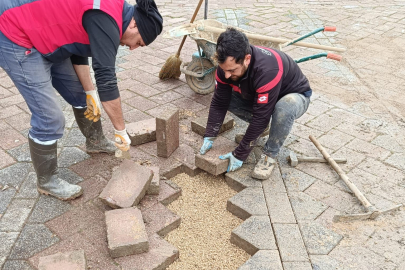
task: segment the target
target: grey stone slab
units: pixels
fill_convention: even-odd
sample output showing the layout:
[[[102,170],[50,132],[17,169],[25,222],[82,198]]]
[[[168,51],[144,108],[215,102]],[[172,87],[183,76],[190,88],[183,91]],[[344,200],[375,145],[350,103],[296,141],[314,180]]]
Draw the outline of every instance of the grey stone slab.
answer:
[[[297,224],[273,224],[274,232],[277,240],[278,246],[281,256],[283,262],[307,261],[309,260],[308,256],[299,228]]]
[[[24,181],[27,176],[29,172],[33,171],[33,169],[32,164],[28,163],[17,163],[15,164],[10,166],[4,169],[0,170],[0,184],[4,185],[8,184],[9,186],[18,187]]]
[[[254,254],[247,262],[237,269],[240,270],[251,270],[255,269],[266,270],[283,270],[279,254],[277,250],[260,250]]]
[[[312,264],[312,269],[315,270],[332,270],[330,269],[337,270],[346,270],[353,269],[346,266],[341,262],[327,255],[310,255],[311,260]]]
[[[312,267],[310,262],[309,261],[307,262],[283,262],[284,270],[312,270]]]
[[[332,231],[315,222],[307,223],[300,223],[300,227],[302,232],[303,239],[306,245],[309,254],[314,255],[326,255],[342,240],[343,236]]]
[[[272,223],[296,223],[296,220],[293,212],[291,206],[287,193],[275,193],[271,194],[265,193],[265,196],[270,217]]]
[[[27,261],[21,260],[7,260],[4,265],[3,268],[3,270],[35,270]]]
[[[204,116],[191,121],[191,129],[196,133],[202,136],[206,135],[205,134],[208,117]],[[219,134],[230,129],[234,126],[234,120],[231,116],[227,115],[226,115],[222,125],[220,126],[218,134]]]
[[[396,153],[392,155],[387,159],[386,158],[385,162],[401,170],[405,170],[405,154],[403,153]]]
[[[381,135],[374,139],[371,143],[377,145],[393,152],[400,152],[398,153],[404,152],[404,148],[400,145],[398,143],[395,139],[395,138],[389,135]]]
[[[317,179],[305,173],[293,168],[289,168],[285,167],[283,168],[282,169],[282,175],[286,187],[289,192],[297,192],[306,190],[306,189],[314,183]]]
[[[49,196],[42,195],[39,199],[33,210],[31,215],[28,220],[28,223],[43,223],[52,219],[64,213],[69,210],[72,206],[68,202],[62,201],[53,197]]]
[[[72,147],[81,146],[85,145],[86,139],[81,132],[79,128],[72,128],[68,134],[67,137],[60,143],[65,147]]]
[[[0,220],[0,231],[18,232],[22,230],[25,221],[29,215],[36,201],[35,199],[14,199],[9,206],[4,214]]]
[[[61,167],[69,167],[74,164],[78,163],[90,157],[90,156],[78,148],[76,147],[64,147],[61,152],[58,159],[58,166]]]
[[[83,181],[83,178],[81,177],[71,170],[67,168],[59,168],[58,171],[58,177],[70,183],[71,184],[75,184],[79,183]]]
[[[26,259],[58,242],[59,238],[50,231],[45,225],[41,224],[27,224],[22,231],[10,255],[9,259]]]
[[[280,170],[279,165],[278,167],[277,163],[269,179],[267,180],[262,181],[263,189],[265,194],[269,195],[275,193],[285,193],[286,191],[285,187]]]
[[[0,191],[0,214],[4,213],[8,206],[10,202],[14,196],[16,192],[16,190],[12,188],[9,188],[3,191]]]
[[[302,192],[292,192],[294,193],[289,193],[290,201],[294,212],[298,221],[313,220],[323,213],[328,207],[327,205]]]
[[[13,246],[16,241],[19,234],[18,232],[0,232],[0,251],[1,257],[2,257],[6,258],[10,253]]]
[[[230,241],[244,250],[248,253],[252,255],[261,250],[277,250],[275,239],[269,217],[267,216],[252,216],[232,231],[231,237]]]
[[[28,143],[27,143],[6,151],[9,153],[9,154],[19,162],[31,162],[31,157]]]
[[[268,212],[265,199],[262,188],[247,188],[230,198],[227,203],[227,210],[236,216],[244,220],[252,216],[267,216]]]
[[[248,187],[258,187],[258,188],[262,187],[262,182],[255,179],[251,177],[252,171],[254,167],[254,165],[243,165],[239,170],[232,172],[226,173],[225,175],[225,179],[228,185],[234,190],[239,192]]]
[[[37,177],[35,172],[31,172],[26,179],[22,184],[18,191],[18,192],[15,197],[18,198],[36,198],[40,195],[39,194],[37,190]]]

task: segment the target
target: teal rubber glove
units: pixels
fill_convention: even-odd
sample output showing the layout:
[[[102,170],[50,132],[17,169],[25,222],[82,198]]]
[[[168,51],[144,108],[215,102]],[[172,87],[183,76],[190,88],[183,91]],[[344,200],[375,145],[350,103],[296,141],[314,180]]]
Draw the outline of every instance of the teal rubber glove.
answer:
[[[205,137],[204,140],[203,144],[200,150],[200,154],[203,155],[211,149],[214,141],[217,138],[215,137]]]
[[[228,172],[236,171],[238,169],[243,165],[243,161],[240,160],[233,156],[232,152],[231,152],[224,155],[219,156],[219,158],[223,160],[228,159],[229,159],[229,163],[227,171]]]

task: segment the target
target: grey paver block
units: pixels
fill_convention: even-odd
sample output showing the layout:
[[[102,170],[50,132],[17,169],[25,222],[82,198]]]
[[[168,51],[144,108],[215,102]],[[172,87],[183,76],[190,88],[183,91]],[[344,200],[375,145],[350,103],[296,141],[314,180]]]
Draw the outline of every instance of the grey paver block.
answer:
[[[155,118],[151,118],[149,119],[144,120],[137,122],[131,123],[126,125],[127,131],[128,134],[131,140],[131,145],[135,146],[156,140],[156,120]]]
[[[403,153],[396,153],[392,155],[387,159],[384,161],[391,165],[401,170],[404,170],[405,172],[405,154]]]
[[[9,255],[12,248],[19,234],[18,232],[0,232],[0,251],[1,257],[7,258],[6,257]]]
[[[205,117],[201,117],[191,121],[191,129],[196,133],[202,136],[206,135],[205,134],[208,118],[206,115]],[[231,116],[227,115],[226,115],[224,120],[222,126],[221,126],[218,134],[219,134],[232,128],[234,124],[234,120]]]
[[[24,223],[31,211],[36,201],[37,200],[31,199],[14,199],[11,203],[7,209],[5,213],[0,220],[0,230],[10,232],[18,232],[22,230]]]
[[[280,168],[278,164],[276,164],[271,175],[269,179],[267,180],[262,181],[262,182],[264,193],[270,195],[270,194],[279,193],[285,193],[286,191],[282,176],[280,170]]]
[[[287,193],[280,193],[266,194],[265,192],[266,201],[270,217],[272,223],[296,223],[296,220],[293,212],[291,206]]]
[[[218,137],[213,144],[213,148],[204,155],[197,154],[195,157],[195,163],[197,167],[214,175],[218,175],[223,173],[227,171],[229,161],[228,159],[222,160],[218,156],[226,154],[232,151],[236,148],[237,144],[234,142],[229,140],[222,137]]]
[[[273,224],[274,231],[277,241],[282,260],[284,262],[304,261],[308,261],[308,255],[297,224]]]
[[[151,195],[155,195],[159,194],[160,175],[159,168],[160,167],[149,167],[153,172],[153,176],[148,189],[147,188],[146,194]]]
[[[4,169],[0,170],[0,184],[5,185],[7,184],[15,187],[20,185],[25,179],[30,171],[34,171],[33,170],[32,164],[28,163],[17,163],[15,164],[10,166]]]
[[[37,190],[37,186],[36,181],[37,181],[37,177],[35,172],[30,172],[27,178],[22,184],[18,192],[15,197],[18,198],[36,198],[40,195],[39,194]]]
[[[67,211],[72,207],[68,202],[62,201],[56,198],[49,196],[42,195],[37,202],[31,215],[28,220],[28,223],[38,223],[38,222],[42,223],[50,220],[56,217],[61,215]]]
[[[3,268],[5,270],[9,269],[12,270],[35,270],[28,262],[21,260],[7,260],[4,265]],[[1,266],[1,262],[0,264]]]
[[[58,169],[58,177],[72,184],[77,184],[83,181],[83,178],[81,177],[71,170],[67,168],[62,168]]]
[[[377,145],[386,149],[393,152],[404,152],[404,148],[398,144],[398,143],[395,139],[395,138],[389,135],[381,135],[374,139],[371,143],[375,145]]]
[[[225,179],[228,185],[234,190],[239,192],[248,187],[258,187],[258,188],[262,187],[262,182],[255,179],[251,177],[252,172],[254,167],[254,165],[243,165],[239,170],[232,172],[226,173],[225,175]]]
[[[323,213],[328,207],[327,205],[302,192],[290,193],[290,201],[295,214],[298,221],[309,220],[313,220]]]
[[[283,269],[278,251],[276,250],[260,250],[254,254],[247,262],[237,269],[240,270],[251,270],[255,269],[266,270],[281,270]]]
[[[313,270],[328,270],[332,269],[341,270],[347,270],[351,269],[346,266],[341,262],[327,255],[310,255]]]
[[[124,160],[119,167],[113,172],[111,180],[108,183],[99,196],[102,201],[113,208],[124,208],[133,206],[138,204],[145,194],[149,186],[153,176],[153,172],[150,168],[144,167],[131,160]]]
[[[284,270],[313,270],[310,262],[309,261],[307,262],[283,262]]]
[[[28,144],[24,144],[9,150],[6,151],[19,162],[31,162],[31,157]]]
[[[156,129],[157,151],[157,155],[161,157],[169,157],[179,146],[179,112],[178,108],[173,110],[168,110],[159,115],[156,119]]]
[[[81,132],[79,128],[72,128],[68,134],[67,135],[67,136],[62,139],[61,144],[62,145],[65,147],[73,147],[85,145],[86,141],[86,139]]]
[[[9,259],[26,259],[56,243],[59,241],[59,238],[50,231],[45,225],[41,224],[27,224],[23,229],[10,255]]]
[[[108,247],[111,256],[114,258],[147,252],[149,248],[149,243],[142,215],[140,210],[136,208],[128,208],[124,209],[118,209],[105,212],[107,231]]]
[[[263,192],[262,188],[246,188],[228,200],[227,205],[227,210],[236,216],[244,220],[252,216],[268,216],[268,211],[266,205],[266,201]]]
[[[317,179],[305,173],[293,168],[288,168],[284,167],[283,169],[282,167],[282,174],[284,181],[286,187],[289,192],[294,192],[303,191],[308,188],[311,184],[315,182]]]
[[[39,264],[38,266],[39,270],[57,270],[55,269],[62,270],[87,270],[85,255],[84,250],[78,250],[69,252],[61,253],[60,252],[55,254],[39,258]]]
[[[161,203],[157,203],[142,212],[143,217],[147,233],[151,235],[155,233],[163,237],[167,235],[170,232],[175,229],[180,225],[181,221],[181,217],[175,214],[162,204]]]
[[[332,231],[315,222],[309,223],[300,223],[300,226],[302,233],[303,238],[307,248],[309,254],[324,255],[328,254],[341,240],[343,237],[339,234]]]
[[[16,190],[12,188],[9,188],[5,190],[0,192],[0,214],[4,213],[8,206],[10,202],[14,196],[16,192]]]
[[[268,216],[252,216],[232,231],[231,237],[230,241],[244,250],[248,253],[252,255],[261,250],[276,250],[277,248],[275,241],[275,239],[271,225],[270,220]]]
[[[89,158],[90,156],[86,153],[76,147],[64,147],[61,152],[58,159],[58,167],[69,167],[74,164],[78,163]]]

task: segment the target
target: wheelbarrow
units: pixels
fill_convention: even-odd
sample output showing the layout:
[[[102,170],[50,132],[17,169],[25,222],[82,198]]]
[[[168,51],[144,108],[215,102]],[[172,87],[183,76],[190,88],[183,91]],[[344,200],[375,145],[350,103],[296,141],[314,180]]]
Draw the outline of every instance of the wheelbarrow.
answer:
[[[194,92],[205,95],[213,92],[215,88],[215,72],[217,65],[213,57],[216,51],[216,41],[221,33],[225,31],[228,26],[218,21],[211,19],[198,21],[180,26],[170,30],[164,35],[172,37],[177,37],[187,35],[197,43],[197,50],[192,56],[192,61],[188,62],[183,62],[179,69],[185,74],[187,83]],[[249,40],[250,44],[257,46],[261,46],[281,50],[285,47],[293,45],[330,51],[344,52],[345,48],[340,48],[309,43],[300,42],[302,40],[319,32],[324,31],[335,31],[335,27],[322,27],[296,39],[292,40],[277,38],[254,34],[246,30],[232,26],[232,27],[245,33]],[[294,60],[299,63],[322,57],[326,57],[335,60],[340,61],[342,56],[329,53],[321,53]]]

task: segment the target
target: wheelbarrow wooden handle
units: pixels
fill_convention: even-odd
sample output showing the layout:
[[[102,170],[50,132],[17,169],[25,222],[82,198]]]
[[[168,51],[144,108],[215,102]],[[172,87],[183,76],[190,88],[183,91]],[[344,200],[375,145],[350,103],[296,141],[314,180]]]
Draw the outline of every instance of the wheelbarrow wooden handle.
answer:
[[[297,42],[292,45],[311,48],[325,50],[331,51],[342,52],[346,51],[346,49],[329,46],[310,43],[302,42]],[[283,44],[290,41],[286,39],[270,37],[262,35],[247,33],[244,34],[250,39],[255,39],[272,42],[280,44]],[[198,25],[197,29],[201,31],[208,31],[214,33],[219,34],[225,31],[226,29],[219,28],[208,26],[202,25]]]

